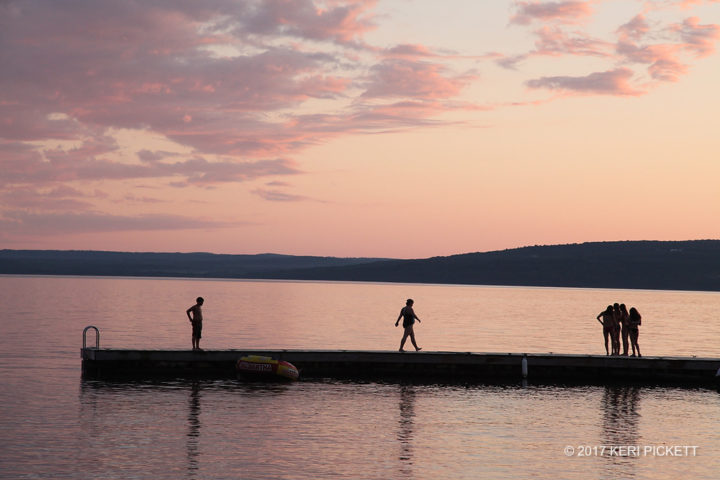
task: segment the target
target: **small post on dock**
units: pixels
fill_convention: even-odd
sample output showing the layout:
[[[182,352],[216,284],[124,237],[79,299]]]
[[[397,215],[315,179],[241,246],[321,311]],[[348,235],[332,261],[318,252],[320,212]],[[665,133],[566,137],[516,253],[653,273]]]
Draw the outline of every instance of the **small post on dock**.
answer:
[[[528,365],[527,356],[528,355],[524,354],[523,355],[521,363],[522,379],[526,379],[528,375]]]

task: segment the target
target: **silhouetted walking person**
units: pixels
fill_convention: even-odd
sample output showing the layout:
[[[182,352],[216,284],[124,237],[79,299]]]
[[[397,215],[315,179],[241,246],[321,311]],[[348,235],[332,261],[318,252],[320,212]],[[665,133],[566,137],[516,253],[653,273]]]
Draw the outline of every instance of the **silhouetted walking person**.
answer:
[[[632,349],[632,356],[635,356],[636,352],[638,357],[642,357],[640,350],[638,342],[639,332],[639,328],[638,328],[641,324],[641,316],[636,308],[632,307],[629,312],[629,336],[631,341]]]
[[[399,350],[400,352],[404,352],[404,345],[408,337],[409,336],[416,351],[422,350],[417,346],[414,334],[413,325],[415,321],[422,322],[415,314],[413,307],[414,302],[411,298],[406,301],[406,306],[402,308],[395,325],[397,327],[401,318],[403,319],[403,325],[404,331]]]

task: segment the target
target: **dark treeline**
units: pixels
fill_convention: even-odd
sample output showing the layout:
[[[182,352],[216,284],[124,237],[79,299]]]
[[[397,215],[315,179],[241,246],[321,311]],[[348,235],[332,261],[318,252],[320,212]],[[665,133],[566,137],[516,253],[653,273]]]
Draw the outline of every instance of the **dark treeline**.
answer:
[[[670,242],[656,241],[605,242],[549,246],[537,246],[483,253],[473,253],[420,260],[396,260],[332,268],[319,268],[274,272],[271,278],[440,283],[493,285],[616,288],[720,291],[720,241],[716,240]]]
[[[219,278],[260,278],[272,271],[350,265],[379,259],[319,257],[268,254],[248,255],[234,255],[203,253],[143,253],[92,251],[23,250],[0,250],[0,274],[72,275],[115,276],[145,276]]]
[[[603,242],[552,246],[537,246],[482,253],[474,253],[414,260],[396,260],[365,258],[304,257],[269,254],[259,255],[220,255],[204,253],[123,253],[117,252],[0,250],[0,273],[11,274],[154,276],[276,279],[436,283],[529,286],[585,287],[720,291],[720,240],[674,241],[656,241]]]

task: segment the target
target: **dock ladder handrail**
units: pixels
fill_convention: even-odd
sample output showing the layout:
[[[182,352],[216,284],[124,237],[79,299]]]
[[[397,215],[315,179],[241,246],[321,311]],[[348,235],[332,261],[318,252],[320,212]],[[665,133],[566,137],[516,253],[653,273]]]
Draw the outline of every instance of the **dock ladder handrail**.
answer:
[[[86,334],[89,329],[93,329],[95,330],[96,342],[95,349],[99,349],[100,345],[100,337],[99,330],[97,327],[93,326],[87,326],[83,331],[83,349],[86,349]]]

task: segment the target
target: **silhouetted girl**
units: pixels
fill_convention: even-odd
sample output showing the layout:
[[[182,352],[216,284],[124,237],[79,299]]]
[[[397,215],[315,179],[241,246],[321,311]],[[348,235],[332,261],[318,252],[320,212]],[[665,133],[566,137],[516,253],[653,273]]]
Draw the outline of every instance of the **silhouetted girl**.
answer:
[[[641,324],[641,316],[636,308],[632,307],[629,312],[629,336],[631,341],[632,349],[632,356],[635,356],[635,352],[637,351],[637,356],[640,357],[642,356],[640,350],[638,342],[639,332],[639,328],[638,328]]]
[[[599,314],[596,318],[601,325],[603,325],[603,334],[605,342],[606,355],[610,355],[610,351],[608,347],[608,342],[609,338],[612,342],[612,337],[615,326],[615,320],[613,307],[612,305],[608,305],[607,309]],[[613,347],[613,354],[614,352],[614,345]]]
[[[620,322],[622,341],[623,351],[623,355],[626,356],[628,355],[628,349],[629,343],[628,339],[629,335],[629,314],[627,308],[625,304],[620,304],[620,311],[621,315]]]
[[[422,350],[417,346],[414,333],[413,325],[415,321],[421,322],[419,318],[415,314],[413,307],[414,302],[411,298],[406,301],[406,306],[402,308],[398,318],[395,324],[396,328],[398,326],[400,319],[403,319],[403,325],[404,331],[399,350],[400,352],[404,352],[404,345],[408,336],[409,336],[416,351]]]
[[[615,323],[615,327],[613,330],[612,338],[613,340],[612,345],[613,355],[620,355],[620,343],[621,323],[622,315],[619,303],[615,303],[613,306],[613,310]]]

